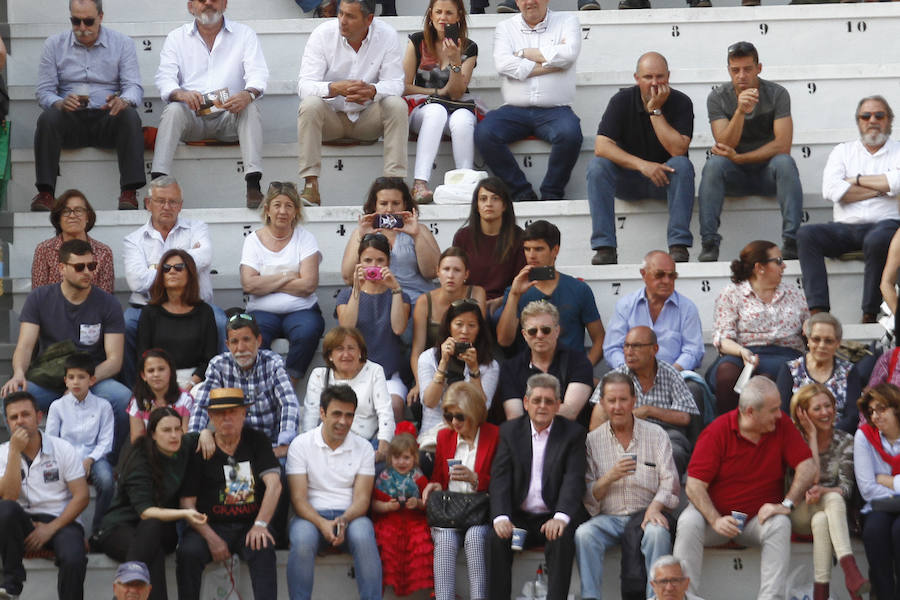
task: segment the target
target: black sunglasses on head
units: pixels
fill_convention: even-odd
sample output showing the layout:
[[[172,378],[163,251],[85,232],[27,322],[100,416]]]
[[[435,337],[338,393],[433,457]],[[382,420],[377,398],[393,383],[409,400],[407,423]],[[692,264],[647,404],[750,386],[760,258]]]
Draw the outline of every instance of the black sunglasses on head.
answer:
[[[86,18],[70,17],[70,21],[73,26],[80,26],[83,22],[85,26],[90,27],[94,25],[96,21],[96,18],[90,17]]]

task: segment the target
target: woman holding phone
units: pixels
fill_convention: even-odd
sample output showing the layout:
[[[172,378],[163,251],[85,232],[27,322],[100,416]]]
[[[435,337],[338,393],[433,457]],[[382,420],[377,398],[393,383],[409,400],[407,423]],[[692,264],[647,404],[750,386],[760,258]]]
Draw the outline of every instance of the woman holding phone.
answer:
[[[415,179],[412,195],[417,203],[425,204],[433,202],[433,194],[427,187],[441,140],[444,135],[450,136],[456,169],[472,169],[474,162],[474,132],[476,121],[475,106],[467,87],[477,62],[478,46],[467,38],[466,10],[461,0],[431,0],[425,13],[423,30],[410,34],[403,61],[405,76],[405,95],[411,108],[409,130],[418,134],[414,175]],[[459,101],[468,101],[469,107],[458,105]]]

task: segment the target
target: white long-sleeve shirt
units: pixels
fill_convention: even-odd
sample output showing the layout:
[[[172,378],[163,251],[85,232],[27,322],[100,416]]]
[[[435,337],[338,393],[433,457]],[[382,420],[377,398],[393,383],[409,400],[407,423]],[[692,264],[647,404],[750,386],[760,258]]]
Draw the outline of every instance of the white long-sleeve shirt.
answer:
[[[168,34],[160,54],[160,64],[155,77],[155,82],[162,99],[167,102],[172,92],[177,89],[194,90],[202,93],[227,88],[232,95],[246,88],[252,88],[264,92],[270,74],[256,33],[250,27],[225,18],[223,26],[216,37],[210,51],[196,27],[196,20],[181,26]]]
[[[872,155],[859,139],[837,145],[830,154],[823,172],[823,197],[833,203],[833,221],[851,224],[872,223],[886,219],[900,219],[897,196],[900,191],[900,142],[890,139]],[[852,203],[842,203],[841,199],[852,185],[843,180],[848,177],[854,178],[858,175],[886,175],[889,186],[889,192],[866,200]]]
[[[351,121],[356,121],[369,103],[363,104],[347,102],[343,96],[329,97],[329,83],[342,80],[360,80],[375,86],[376,92],[375,101],[387,96],[402,96],[405,87],[402,63],[403,50],[400,45],[397,30],[376,17],[372,22],[358,52],[354,50],[340,33],[338,19],[330,19],[316,28],[306,42],[301,60],[298,89],[301,100],[309,96],[325,98],[334,111],[345,112]]]
[[[213,294],[210,271],[212,255],[212,246],[207,224],[202,221],[183,218],[179,216],[173,228],[165,239],[152,225],[150,219],[145,225],[126,236],[123,241],[123,258],[127,283],[132,292],[129,301],[134,304],[145,305],[149,300],[149,290],[157,274],[157,269],[151,265],[157,265],[161,257],[167,250],[175,248],[187,251],[195,261],[198,273],[198,282],[201,299],[212,304]]]
[[[45,427],[45,434],[63,439],[72,445],[79,459],[91,458],[96,462],[112,450],[114,431],[113,412],[109,402],[89,391],[84,400],[79,402],[72,393],[68,393],[53,402],[50,406]]]
[[[520,14],[498,24],[495,30],[493,55],[495,67],[502,80],[501,87],[502,96],[505,104],[523,107],[549,107],[570,105],[574,102],[576,85],[576,62],[581,48],[581,32],[578,18],[571,14],[554,12],[548,9],[544,20],[533,28],[529,27]],[[515,56],[516,52],[526,48],[538,48],[546,60],[543,66],[560,68],[560,71],[530,78],[528,76],[537,64],[533,61]]]

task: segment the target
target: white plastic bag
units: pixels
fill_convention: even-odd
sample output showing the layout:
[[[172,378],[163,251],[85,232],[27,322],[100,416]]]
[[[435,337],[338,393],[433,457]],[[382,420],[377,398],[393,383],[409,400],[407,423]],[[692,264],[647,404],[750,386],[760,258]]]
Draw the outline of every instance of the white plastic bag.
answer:
[[[813,579],[808,565],[800,565],[791,571],[786,580],[786,592],[785,597],[788,600],[812,600],[813,596]],[[828,600],[835,600],[830,595]]]
[[[437,187],[434,193],[434,202],[437,204],[470,204],[471,202],[473,193],[479,181],[489,176],[488,173],[483,171],[477,171],[470,169],[455,169],[445,173],[444,184]]]

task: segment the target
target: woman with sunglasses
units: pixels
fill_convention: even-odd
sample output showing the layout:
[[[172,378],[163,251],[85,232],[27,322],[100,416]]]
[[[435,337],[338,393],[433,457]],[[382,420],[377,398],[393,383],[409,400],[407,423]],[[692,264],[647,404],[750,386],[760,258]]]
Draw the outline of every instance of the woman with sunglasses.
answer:
[[[469,216],[464,226],[455,233],[452,245],[463,249],[469,258],[470,283],[481,286],[485,289],[488,302],[487,307],[490,315],[499,308],[505,290],[525,265],[523,246],[524,230],[517,225],[512,199],[508,188],[499,177],[488,177],[479,182],[473,194]]]
[[[745,365],[753,365],[756,373],[775,379],[783,362],[800,357],[804,348],[801,333],[802,324],[810,316],[803,291],[796,286],[785,283],[782,278],[785,267],[780,249],[773,242],[757,240],[745,245],[738,258],[731,263],[731,281],[720,294],[715,303],[715,323],[713,343],[721,355],[707,373],[707,379],[717,398],[717,414],[723,414],[737,407],[738,395],[733,389]]]
[[[413,337],[411,355],[412,373],[417,373],[418,357],[425,348],[431,348],[436,345],[440,323],[450,304],[463,298],[470,298],[477,302],[485,314],[485,292],[482,287],[466,283],[469,277],[468,257],[462,249],[452,246],[442,252],[438,266],[439,287],[420,296],[415,305],[413,316]],[[415,386],[408,396],[409,401],[418,396],[418,386]]]
[[[110,508],[104,516],[99,530],[92,535],[91,543],[93,551],[100,551],[117,561],[142,561],[149,567],[152,588],[149,598],[155,600],[167,600],[165,556],[175,550],[178,538],[175,522],[182,519],[195,526],[206,523],[207,517],[193,509],[179,509],[179,490],[184,479],[189,457],[195,452],[197,434],[182,435],[180,415],[171,406],[154,409],[150,415],[147,432],[132,445],[120,464],[117,493]]]
[[[417,373],[423,409],[421,431],[425,438],[420,435],[420,445],[425,446],[424,440],[430,438],[431,430],[442,424],[442,400],[448,385],[461,380],[470,381],[483,395],[489,409],[498,384],[499,365],[493,358],[492,339],[480,306],[475,300],[464,298],[451,303],[442,320],[436,343],[433,348],[426,349],[419,357]]]
[[[218,353],[218,332],[212,307],[200,298],[198,276],[195,262],[187,250],[171,249],[164,253],[160,260],[156,276],[150,290],[150,301],[142,308],[138,324],[136,343],[138,361],[149,348],[162,348],[172,357],[180,386],[186,390],[203,380],[209,360]]]
[[[302,219],[301,200],[295,185],[289,182],[272,182],[267,191],[262,209],[263,227],[245,237],[241,259],[240,274],[243,291],[251,296],[246,309],[257,320],[263,340],[263,347],[268,349],[273,339],[280,337],[289,338],[289,349],[285,362],[286,371],[293,381],[303,378],[325,328],[316,293],[322,256],[314,236],[299,224]]]
[[[852,435],[855,431],[859,420],[859,416],[855,400],[861,395],[861,379],[855,365],[849,361],[835,355],[842,338],[842,327],[840,321],[830,313],[822,312],[811,316],[803,326],[807,340],[808,350],[804,355],[782,364],[777,377],[777,383],[782,399],[782,410],[790,413],[791,397],[802,387],[808,384],[818,383],[824,385],[834,397],[837,428]]]
[[[403,178],[393,177],[379,177],[371,184],[358,226],[351,234],[346,246],[341,266],[342,279],[349,285],[353,285],[358,261],[358,249],[363,237],[371,233],[380,233],[388,240],[392,271],[404,292],[408,294],[412,303],[422,294],[434,288],[432,281],[435,277],[440,254],[440,247],[429,229],[418,222],[418,209]]]
[[[340,326],[357,328],[363,335],[369,350],[369,359],[382,366],[390,395],[395,422],[402,422],[407,389],[400,372],[406,356],[401,337],[409,321],[410,303],[409,296],[404,292],[390,266],[390,247],[387,238],[382,233],[371,233],[364,236],[358,247],[358,258],[352,286],[341,290],[336,301],[336,313]]]
[[[448,428],[438,431],[433,473],[430,482],[422,492],[425,503],[432,492],[443,490],[462,493],[486,493],[489,487],[492,462],[496,451],[499,435],[499,427],[486,422],[487,412],[485,397],[476,385],[466,382],[457,382],[448,387],[444,400],[443,417]],[[455,598],[455,579],[456,558],[462,536],[465,550],[469,580],[470,597],[474,599],[488,599],[485,547],[491,527],[486,523],[473,526],[463,532],[452,529],[433,527],[431,531],[434,542],[434,579],[436,600],[451,600]],[[451,469],[447,462],[453,458],[458,462]]]
[[[857,429],[854,439],[854,469],[857,485],[865,504],[861,510],[863,517],[862,537],[868,562],[873,594],[879,598],[897,598],[900,591],[900,551],[900,496],[897,492],[897,476],[900,472],[900,388],[890,383],[882,383],[867,390],[858,401],[858,407],[866,422]]]
[[[73,188],[62,193],[57,199],[50,213],[50,221],[57,235],[38,244],[34,253],[31,278],[32,288],[60,282],[62,278],[59,268],[59,249],[63,242],[73,239],[80,239],[90,243],[94,259],[97,263],[93,281],[93,285],[109,293],[113,293],[114,279],[113,255],[110,247],[88,236],[87,232],[91,230],[96,220],[96,214],[82,192]]]

